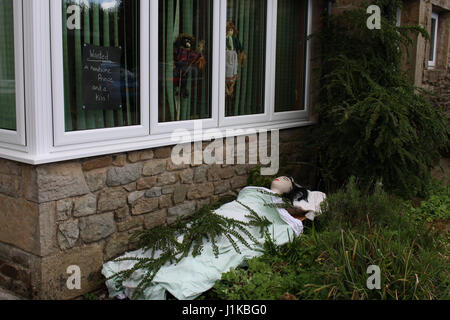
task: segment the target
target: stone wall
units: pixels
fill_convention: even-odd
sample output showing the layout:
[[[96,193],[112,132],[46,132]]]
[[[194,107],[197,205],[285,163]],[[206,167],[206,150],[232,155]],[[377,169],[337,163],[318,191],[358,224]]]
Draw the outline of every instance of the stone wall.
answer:
[[[36,166],[30,166],[0,159],[0,286],[27,298],[42,299],[69,299],[97,289],[105,281],[100,272],[103,263],[128,251],[136,248],[136,244],[129,241],[129,237],[137,231],[174,222],[177,217],[187,217],[200,207],[228,194],[235,194],[247,184],[248,171],[255,165],[174,165],[171,160],[171,147],[160,148]],[[280,131],[280,159],[283,169],[279,172],[293,175],[307,186],[314,182],[314,171],[308,163],[309,154],[304,152],[304,138],[307,128]],[[72,265],[80,266],[82,275],[81,290],[67,290],[66,283],[68,277],[67,268]],[[295,162],[303,161],[305,167],[298,167]]]

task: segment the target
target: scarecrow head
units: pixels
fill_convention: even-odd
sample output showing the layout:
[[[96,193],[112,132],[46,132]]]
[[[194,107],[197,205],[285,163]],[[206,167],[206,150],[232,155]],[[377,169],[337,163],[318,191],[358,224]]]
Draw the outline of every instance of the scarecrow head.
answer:
[[[233,22],[227,22],[226,29],[227,36],[238,36],[238,32],[239,33],[236,27]]]
[[[195,42],[195,37],[191,35],[183,33],[181,33],[177,38],[175,42],[175,47],[177,48],[181,48],[187,50],[194,50]]]

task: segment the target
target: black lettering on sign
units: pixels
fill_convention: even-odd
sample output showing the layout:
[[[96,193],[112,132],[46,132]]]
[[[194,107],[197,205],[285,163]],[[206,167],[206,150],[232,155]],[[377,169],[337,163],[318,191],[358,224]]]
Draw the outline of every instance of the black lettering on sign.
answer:
[[[105,110],[120,109],[122,104],[121,85],[120,66],[122,52],[121,48],[111,47],[104,47],[88,44],[84,44],[83,51],[82,77],[83,81],[83,105],[86,110],[100,109]]]

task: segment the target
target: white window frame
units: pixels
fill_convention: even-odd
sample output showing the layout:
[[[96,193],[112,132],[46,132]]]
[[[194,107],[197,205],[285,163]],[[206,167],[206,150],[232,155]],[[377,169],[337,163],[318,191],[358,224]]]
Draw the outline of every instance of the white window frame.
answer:
[[[16,20],[15,29],[24,32],[17,32],[16,45],[16,62],[21,69],[16,80],[19,87],[18,92],[22,91],[21,99],[17,101],[18,119],[23,119],[18,123],[17,140],[9,140],[24,145],[5,143],[0,134],[0,158],[5,158],[34,165],[160,147],[179,143],[172,139],[171,130],[182,128],[191,134],[195,132],[197,120],[158,124],[150,121],[159,119],[154,112],[159,108],[156,99],[158,95],[158,55],[158,37],[154,36],[159,24],[157,19],[149,19],[156,10],[158,0],[141,0],[141,89],[141,125],[127,127],[66,132],[64,126],[64,102],[62,44],[62,23],[61,0],[14,0],[16,8],[22,5],[23,12],[19,9],[15,10]],[[221,121],[219,113],[224,105],[225,77],[224,62],[220,63],[220,54],[225,55],[225,39],[224,35],[225,29],[226,1],[213,1],[221,4],[214,8],[214,34],[222,33],[223,42],[219,36],[214,37],[213,48],[215,56],[213,69],[212,116],[211,122],[202,121],[203,129],[210,127],[219,129],[223,132],[228,129],[243,129],[247,128],[271,130],[280,130],[311,125],[316,121],[307,115],[310,102],[310,46],[308,42],[307,74],[305,99],[307,103],[303,111],[281,113],[279,117],[274,112],[275,53],[273,46],[267,52],[267,59],[271,69],[266,75],[266,86],[270,86],[266,110],[270,113],[268,119],[259,120],[257,115],[235,117],[227,123]],[[312,22],[312,0],[309,0],[308,14],[310,18],[308,29],[310,33]],[[276,12],[268,9],[269,21],[276,20]],[[268,0],[268,8],[276,8],[278,0]],[[277,41],[273,31],[267,45]],[[194,136],[195,141],[209,138]],[[274,29],[272,24],[268,30]]]
[[[149,20],[150,10],[149,1],[140,1],[140,86],[142,89],[140,91],[140,125],[121,127],[66,132],[64,118],[65,114],[64,101],[63,47],[62,28],[62,0],[50,0],[51,20],[51,45],[52,67],[53,116],[54,145],[59,146],[120,139],[147,136],[149,133],[149,91],[143,88],[149,88],[150,61],[149,32]]]
[[[436,21],[435,25],[434,40],[433,38],[434,44],[433,53],[433,58],[432,60],[428,60],[428,66],[430,67],[434,67],[436,66],[437,50],[438,29],[439,19],[439,15],[436,13],[432,13],[432,15],[431,19],[435,19]],[[430,43],[430,51],[431,49],[431,41]],[[431,29],[430,35],[432,34],[432,30]]]
[[[24,78],[23,35],[23,4],[22,0],[16,1],[13,1],[14,29],[14,45],[15,79],[15,87],[16,103],[15,107],[16,111],[16,130],[12,130],[0,129],[0,142],[13,145],[24,146],[26,145],[25,130],[25,106],[24,83]],[[9,146],[13,148],[15,146]]]
[[[220,116],[219,121],[219,127],[236,126],[247,124],[264,123],[270,121],[270,101],[272,93],[271,94],[272,65],[271,52],[273,38],[272,34],[277,32],[269,32],[276,21],[275,22],[272,10],[275,0],[265,0],[267,5],[266,12],[267,12],[266,21],[266,66],[264,84],[265,88],[264,107],[264,113],[259,114],[255,114],[225,117],[226,109],[225,97],[226,77],[226,34],[227,12],[227,6],[228,0],[224,0],[219,2],[221,3],[221,10],[220,29],[219,36],[221,40],[220,55],[220,60],[219,101],[218,103]]]
[[[159,1],[150,1],[151,23],[150,27],[151,49],[151,61],[150,65],[156,69],[151,73],[150,80],[150,85],[151,99],[150,104],[151,108],[150,112],[151,134],[160,134],[169,133],[179,129],[193,129],[194,120],[175,121],[167,122],[159,122],[159,81],[158,77],[159,73],[159,36],[151,36],[154,35],[160,35],[159,30]],[[219,63],[219,38],[216,36],[219,32],[220,25],[219,20],[222,6],[218,5],[219,1],[213,1],[213,30],[211,30],[213,34],[212,55],[213,62],[211,76],[212,74],[211,99],[211,118],[201,119],[203,128],[205,129],[218,127],[218,119],[219,111],[217,107],[218,100],[217,99],[219,88],[219,75],[217,71]],[[225,2],[220,0],[220,3]]]
[[[278,4],[278,0],[274,0],[274,6],[272,10],[275,16],[274,24],[275,30],[273,33],[274,41],[273,39],[272,55],[273,59],[271,63],[273,67],[271,83],[272,88],[271,89],[272,94],[270,106],[271,108],[271,116],[270,121],[280,121],[294,119],[307,119],[309,115],[310,96],[309,91],[311,79],[311,60],[311,45],[310,40],[306,41],[305,73],[304,86],[306,88],[304,91],[304,109],[300,110],[280,112],[275,112],[275,94],[276,60],[276,54],[277,34],[276,29]],[[312,34],[312,0],[307,0],[307,10],[306,33],[307,38]]]

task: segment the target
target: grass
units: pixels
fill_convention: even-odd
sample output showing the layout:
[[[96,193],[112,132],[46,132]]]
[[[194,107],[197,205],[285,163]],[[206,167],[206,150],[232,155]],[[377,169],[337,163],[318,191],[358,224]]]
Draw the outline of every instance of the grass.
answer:
[[[450,299],[449,250],[449,232],[441,228],[435,228],[437,224],[449,225],[449,186],[435,183],[428,199],[406,201],[386,194],[380,186],[374,193],[368,195],[361,192],[356,181],[351,180],[345,189],[328,196],[323,206],[323,214],[312,223],[306,222],[304,235],[282,246],[276,246],[271,240],[266,243],[264,255],[250,260],[245,268],[233,269],[223,275],[213,288],[199,299],[242,299],[246,300],[279,299],[287,296],[293,299],[394,299],[399,300],[422,299]],[[366,269],[371,265],[380,266],[381,276],[381,289],[368,290],[366,283],[369,276]]]

